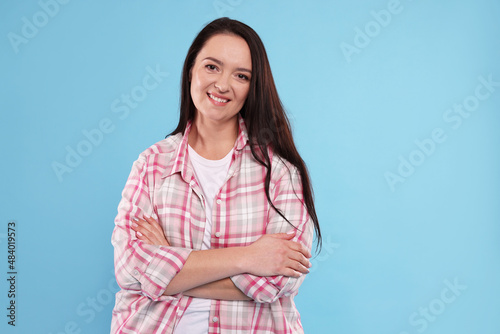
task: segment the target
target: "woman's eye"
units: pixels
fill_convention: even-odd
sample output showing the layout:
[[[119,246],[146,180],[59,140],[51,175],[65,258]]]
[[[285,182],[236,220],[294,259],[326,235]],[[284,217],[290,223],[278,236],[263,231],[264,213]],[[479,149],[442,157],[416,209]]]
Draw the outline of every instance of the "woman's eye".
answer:
[[[238,78],[241,79],[245,80],[249,80],[248,76],[242,74],[238,74]]]
[[[218,68],[214,65],[209,65],[211,64],[207,65],[206,64],[206,68],[208,68],[210,70],[215,70]]]

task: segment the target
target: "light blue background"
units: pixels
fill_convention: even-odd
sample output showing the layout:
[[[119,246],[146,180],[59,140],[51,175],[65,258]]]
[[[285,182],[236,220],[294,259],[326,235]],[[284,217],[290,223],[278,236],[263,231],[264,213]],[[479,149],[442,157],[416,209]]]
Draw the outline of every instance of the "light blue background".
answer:
[[[259,33],[267,48],[278,90],[292,121],[297,145],[311,172],[325,245],[296,300],[306,333],[372,334],[379,333],[500,334],[500,199],[499,164],[500,86],[494,87],[457,129],[443,118],[455,103],[471,102],[481,77],[500,83],[500,0],[451,1],[403,0],[385,27],[377,24],[371,11],[387,10],[393,1],[278,1],[222,0],[218,1],[72,1],[60,5],[57,13],[44,24],[42,13],[38,34],[16,48],[9,40],[9,32],[22,36],[23,16],[31,23],[42,9],[38,1],[3,1],[0,5],[0,87],[2,180],[0,204],[1,333],[72,333],[109,333],[114,288],[113,251],[110,240],[118,202],[133,161],[145,148],[162,139],[177,125],[180,72],[189,44],[203,25],[221,15],[245,21]],[[18,270],[17,327],[7,326],[6,235],[9,220],[18,222]],[[65,165],[66,145],[74,149],[85,138],[81,131],[97,128],[102,119],[109,119],[114,129],[70,172],[63,174],[61,182],[51,166],[55,161]],[[140,86],[149,66],[170,74],[122,119],[112,110],[111,103]],[[391,188],[384,174],[398,173],[400,157],[421,163]],[[423,156],[414,140],[428,139],[435,128],[441,128],[446,140],[436,144],[430,155]],[[363,45],[356,29],[369,30],[369,45]],[[357,46],[358,52],[346,57],[340,45]],[[445,283],[461,285],[454,294]]]

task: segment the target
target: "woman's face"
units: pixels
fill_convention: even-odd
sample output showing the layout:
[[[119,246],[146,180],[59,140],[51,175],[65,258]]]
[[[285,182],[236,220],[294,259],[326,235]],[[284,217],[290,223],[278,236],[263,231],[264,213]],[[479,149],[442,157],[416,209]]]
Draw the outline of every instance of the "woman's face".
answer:
[[[190,73],[191,84],[190,89],[191,97],[196,108],[196,117],[203,122],[213,122],[222,124],[228,121],[234,121],[245,102],[249,91],[252,67],[250,50],[245,40],[238,36],[226,34],[217,34],[208,39],[198,54]]]

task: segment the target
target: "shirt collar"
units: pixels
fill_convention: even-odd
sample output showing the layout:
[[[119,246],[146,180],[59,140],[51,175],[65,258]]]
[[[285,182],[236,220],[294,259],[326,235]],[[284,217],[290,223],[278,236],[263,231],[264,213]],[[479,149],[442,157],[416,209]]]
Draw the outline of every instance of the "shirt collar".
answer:
[[[192,121],[189,121],[186,126],[184,133],[176,153],[172,167],[169,171],[168,167],[163,173],[162,178],[164,178],[180,171],[182,177],[186,182],[190,182],[193,176],[193,172],[187,158],[188,144],[188,138],[192,125]],[[237,138],[234,147],[235,153],[241,151],[248,143],[249,139],[244,119],[238,113],[238,118],[239,130]]]
[[[247,144],[249,140],[248,134],[245,122],[243,118],[239,113],[238,115],[239,129],[239,133],[237,139],[235,143],[235,148],[237,151],[241,151]]]

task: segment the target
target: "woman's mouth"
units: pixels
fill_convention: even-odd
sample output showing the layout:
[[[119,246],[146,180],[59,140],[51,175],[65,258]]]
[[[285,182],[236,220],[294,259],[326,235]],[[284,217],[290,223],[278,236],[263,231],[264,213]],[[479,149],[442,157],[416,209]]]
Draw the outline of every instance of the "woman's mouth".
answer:
[[[208,97],[214,101],[220,103],[224,103],[224,104],[230,101],[228,100],[230,99],[225,99],[215,96],[212,94],[211,93],[207,93]]]

